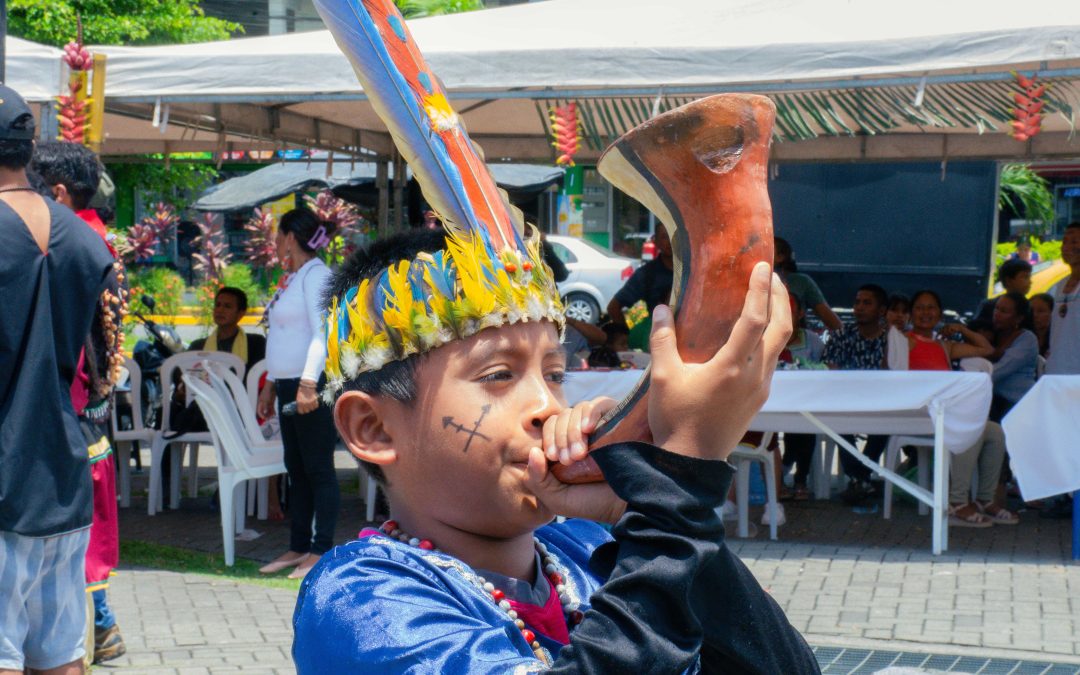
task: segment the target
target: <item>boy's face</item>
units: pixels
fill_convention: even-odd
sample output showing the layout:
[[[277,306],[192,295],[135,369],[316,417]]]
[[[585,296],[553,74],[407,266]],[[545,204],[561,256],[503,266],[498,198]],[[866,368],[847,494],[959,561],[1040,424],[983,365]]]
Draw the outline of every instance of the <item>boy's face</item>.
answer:
[[[448,344],[430,352],[417,367],[417,398],[411,407],[393,401],[385,407],[384,422],[396,452],[396,461],[384,466],[395,508],[404,508],[418,521],[432,517],[454,528],[493,537],[515,537],[550,520],[555,515],[540,506],[525,484],[529,449],[541,446],[543,421],[566,406],[561,384],[566,360],[554,325],[546,320],[484,330],[468,339]]]
[[[1021,271],[1016,274],[1010,279],[1003,282],[1003,286],[1006,291],[1016,291],[1026,295],[1030,290],[1032,285],[1031,274],[1029,271]]]
[[[244,313],[240,310],[238,301],[236,297],[230,293],[221,293],[216,296],[213,312],[213,320],[216,326],[223,328],[239,325],[238,324]]]

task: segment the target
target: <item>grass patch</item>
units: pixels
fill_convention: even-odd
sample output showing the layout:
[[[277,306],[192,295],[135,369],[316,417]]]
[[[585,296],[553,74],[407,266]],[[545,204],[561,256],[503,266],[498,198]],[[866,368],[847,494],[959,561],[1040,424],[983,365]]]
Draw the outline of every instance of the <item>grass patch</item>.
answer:
[[[232,581],[255,584],[267,587],[289,589],[297,592],[302,580],[286,579],[284,571],[277,576],[260,574],[258,570],[261,564],[238,556],[233,567],[226,567],[223,555],[198,552],[176,547],[140,541],[122,540],[120,544],[120,560],[125,564],[176,572],[199,574]]]

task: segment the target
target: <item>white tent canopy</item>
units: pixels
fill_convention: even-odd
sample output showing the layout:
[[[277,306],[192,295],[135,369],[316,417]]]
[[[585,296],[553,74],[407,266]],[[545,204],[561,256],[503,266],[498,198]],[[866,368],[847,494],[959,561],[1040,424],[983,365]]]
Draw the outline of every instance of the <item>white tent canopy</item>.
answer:
[[[1033,12],[1016,11],[1016,3],[1002,0],[911,0],[901,3],[861,0],[552,0],[412,21],[410,27],[433,69],[443,80],[471,135],[483,145],[490,159],[552,160],[544,113],[551,106],[573,100],[580,102],[585,124],[584,161],[596,156],[607,142],[654,113],[710,93],[748,91],[769,94],[783,111],[780,141],[774,152],[779,159],[1077,155],[1080,141],[1071,139],[1071,110],[1080,103],[1080,19],[1080,2],[1052,0]],[[109,125],[106,153],[178,150],[201,133],[201,150],[215,138],[220,149],[244,149],[244,138],[354,152],[359,146],[389,156],[390,138],[364,98],[349,65],[326,30],[194,45],[101,48],[108,56],[109,111],[144,121]],[[1025,145],[1006,136],[1013,69],[1039,72],[1054,85],[1043,133]],[[860,110],[849,92],[872,91],[882,99]],[[145,119],[170,119],[148,133]]]

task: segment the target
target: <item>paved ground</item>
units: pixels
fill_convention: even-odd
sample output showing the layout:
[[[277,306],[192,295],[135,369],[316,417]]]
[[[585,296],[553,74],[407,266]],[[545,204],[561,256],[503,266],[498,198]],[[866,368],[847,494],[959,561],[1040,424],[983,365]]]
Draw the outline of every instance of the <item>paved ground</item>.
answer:
[[[847,647],[843,658],[859,662],[860,650],[910,651],[951,655],[949,663],[965,664],[959,657],[1024,659],[1077,665],[1060,672],[1080,670],[1080,567],[1069,562],[1069,522],[1039,519],[1034,512],[1023,512],[1021,525],[983,530],[952,529],[950,553],[937,557],[929,555],[929,518],[918,516],[913,506],[898,504],[891,522],[877,514],[859,515],[833,501],[787,505],[788,523],[780,529],[780,542],[767,542],[765,526],[755,539],[731,540],[731,545],[815,647]],[[131,653],[113,667],[124,672],[229,672],[292,672],[288,655],[293,592],[199,576],[148,570],[125,570],[114,580],[112,595]],[[136,495],[131,509],[121,510],[122,539],[152,541],[202,551],[221,552],[220,523],[209,496],[185,500],[180,510],[147,517],[144,497]],[[355,473],[347,456],[339,454],[339,478],[344,488],[339,540],[351,537],[364,523]],[[251,542],[237,542],[237,555],[268,561],[286,547],[287,524],[249,521],[263,536]],[[213,483],[212,470],[203,470],[202,485]],[[135,478],[137,494],[145,479]],[[854,672],[837,666],[829,672]],[[982,672],[1011,672],[988,667]]]

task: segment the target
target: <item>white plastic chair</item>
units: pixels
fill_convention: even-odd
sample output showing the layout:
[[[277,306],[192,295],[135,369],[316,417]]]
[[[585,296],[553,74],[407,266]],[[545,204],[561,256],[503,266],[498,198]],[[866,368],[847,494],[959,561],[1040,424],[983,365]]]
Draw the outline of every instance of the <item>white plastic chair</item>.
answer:
[[[189,496],[197,495],[197,475],[199,444],[212,442],[208,431],[186,433],[167,439],[165,434],[171,434],[170,403],[173,390],[172,385],[174,374],[178,369],[182,372],[196,367],[204,362],[223,363],[236,373],[243,372],[245,365],[240,358],[230,353],[215,351],[192,351],[173,355],[164,361],[159,370],[163,395],[162,418],[161,429],[155,433],[151,447],[151,472],[149,488],[148,514],[152,515],[163,509],[163,494],[161,461],[165,450],[169,445],[178,443],[189,450]],[[172,467],[170,491],[170,508],[179,508],[180,498],[180,473],[182,461],[182,452],[172,453]]]
[[[764,472],[767,495],[766,509],[770,512],[770,540],[777,540],[777,523],[779,511],[777,507],[777,488],[773,453],[768,448],[774,434],[773,432],[765,432],[758,446],[752,448],[747,445],[739,444],[729,457],[729,461],[735,465],[738,471],[736,478],[736,503],[738,511],[738,537],[749,537],[749,490],[750,470],[753,463],[762,463]]]
[[[252,405],[253,409],[257,409],[259,393],[259,383],[261,378],[268,370],[268,365],[265,358],[252,365],[248,371],[245,382],[247,394]]]
[[[238,376],[227,367],[221,364],[207,364],[206,368],[212,385],[222,398],[232,402],[236,407],[227,407],[227,412],[233,424],[242,430],[251,448],[261,449],[279,449],[283,454],[283,444],[281,438],[269,439],[264,438],[256,416],[255,408],[248,394],[248,390]],[[256,516],[262,521],[268,517],[268,502],[269,486],[267,477],[258,481],[257,490],[249,492],[248,512],[251,513],[257,500]]]
[[[237,424],[239,417],[233,401],[222,397],[215,387],[207,384],[197,377],[184,373],[183,379],[194,396],[207,421],[212,441],[218,456],[218,479],[225,564],[232,567],[235,557],[235,537],[237,532],[243,530],[244,511],[241,504],[235,500],[236,488],[245,481],[262,479],[285,472],[283,454],[280,447],[252,447],[247,441],[246,434]]]
[[[914,446],[917,451],[917,478],[919,486],[929,490],[930,466],[934,444],[934,436],[892,436],[886,450],[886,468],[895,471],[899,463],[900,449],[905,446]],[[989,360],[979,357],[970,357],[959,360],[959,368],[966,372],[982,372],[992,376],[993,365]],[[883,503],[883,518],[891,519],[894,484],[890,481],[885,481]],[[929,507],[920,500],[918,506],[918,514],[923,515],[929,514]]]
[[[1040,378],[1044,375],[1046,367],[1046,358],[1040,354],[1037,358],[1036,369],[1036,379]]]
[[[120,483],[120,506],[126,508],[130,506],[130,495],[131,489],[130,466],[131,455],[139,442],[151,444],[157,430],[151,427],[146,427],[143,419],[142,382],[141,370],[136,362],[130,358],[125,358],[123,368],[127,373],[127,381],[130,388],[131,418],[132,429],[119,429],[117,406],[114,398],[110,419],[110,428],[113,445],[116,452]]]

